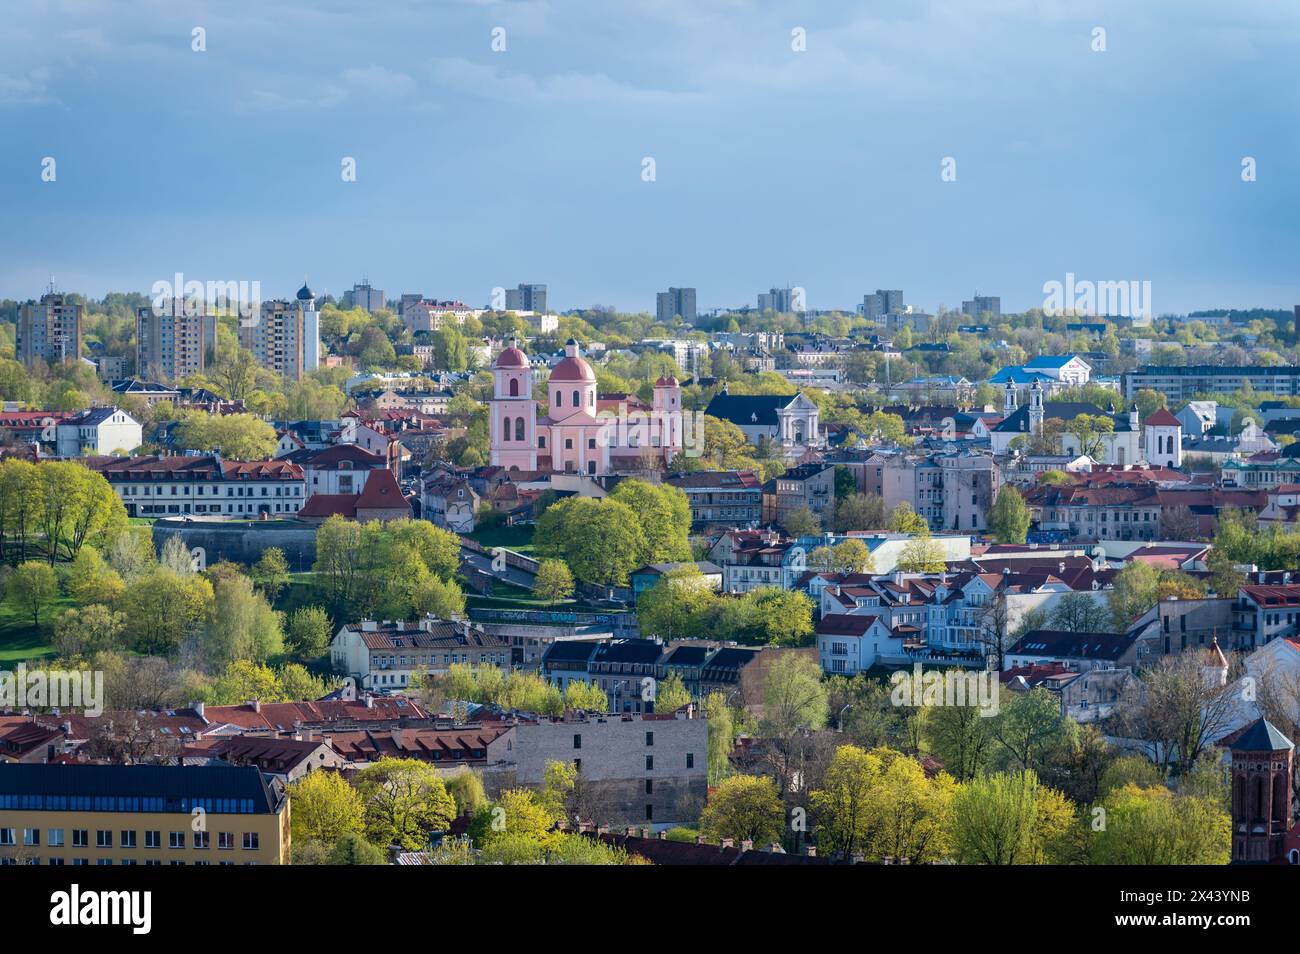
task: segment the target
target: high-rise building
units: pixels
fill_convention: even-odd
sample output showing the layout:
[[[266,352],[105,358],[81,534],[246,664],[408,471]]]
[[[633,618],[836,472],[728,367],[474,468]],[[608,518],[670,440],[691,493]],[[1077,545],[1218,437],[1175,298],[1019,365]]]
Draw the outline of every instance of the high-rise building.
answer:
[[[759,311],[772,311],[778,313],[792,313],[798,310],[803,311],[802,302],[796,303],[794,289],[790,287],[782,288],[771,288],[768,293],[762,293],[758,295],[757,307]]]
[[[541,314],[547,312],[547,286],[538,284],[520,284],[514,289],[507,289],[505,293],[505,308],[509,311],[529,311]]]
[[[242,322],[239,332],[241,346],[252,353],[260,366],[295,381],[319,367],[320,350],[319,335],[319,318],[313,292],[305,284],[299,291],[294,301],[279,300],[263,302],[257,321]]]
[[[66,295],[51,291],[42,296],[40,302],[29,301],[21,307],[16,332],[16,356],[29,368],[41,363],[75,361],[81,354],[81,321],[84,307],[71,302]]]
[[[977,294],[971,300],[963,301],[962,306],[962,313],[968,317],[978,319],[982,317],[987,313],[996,318],[1001,316],[1000,296],[981,296]]]
[[[680,316],[686,323],[694,323],[696,316],[696,288],[671,288],[666,292],[657,293],[656,309],[657,321],[662,323],[671,322],[674,316]]]
[[[351,290],[344,292],[343,299],[344,306],[348,308],[363,308],[371,313],[384,309],[386,305],[383,290],[372,287],[366,280],[359,284],[355,284]]]
[[[887,290],[877,289],[874,294],[865,295],[863,301],[863,316],[870,320],[885,317],[891,314],[899,314],[905,311],[903,290]]]
[[[217,317],[202,303],[187,304],[184,300],[172,299],[164,302],[162,308],[156,309],[151,305],[137,309],[137,326],[136,374],[151,380],[173,381],[202,371],[214,362],[217,344]]]

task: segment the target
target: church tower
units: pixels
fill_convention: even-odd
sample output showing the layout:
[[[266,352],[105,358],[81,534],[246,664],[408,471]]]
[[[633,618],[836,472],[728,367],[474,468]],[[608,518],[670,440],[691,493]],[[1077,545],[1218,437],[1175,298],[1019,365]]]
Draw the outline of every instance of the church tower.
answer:
[[[528,359],[513,340],[510,346],[501,352],[493,366],[494,392],[490,408],[490,434],[491,464],[517,470],[537,471],[538,444],[537,437],[537,404],[533,397],[533,373]]]
[[[684,420],[682,415],[680,383],[675,376],[670,375],[660,378],[654,383],[653,396],[652,415],[660,446],[664,448],[663,458],[666,467],[682,449],[684,442]]]
[[[1231,863],[1276,863],[1283,859],[1285,839],[1292,826],[1291,793],[1291,776],[1294,744],[1268,721],[1261,717],[1248,726],[1240,737],[1230,745],[1232,796],[1232,834]]]
[[[1030,432],[1036,436],[1041,436],[1043,426],[1045,410],[1043,398],[1043,390],[1039,381],[1036,380],[1031,384],[1029,414]]]

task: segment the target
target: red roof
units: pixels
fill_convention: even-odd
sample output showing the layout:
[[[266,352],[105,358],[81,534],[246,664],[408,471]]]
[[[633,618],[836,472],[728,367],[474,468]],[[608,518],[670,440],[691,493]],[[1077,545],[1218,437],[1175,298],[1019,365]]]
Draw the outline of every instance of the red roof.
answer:
[[[403,495],[392,471],[386,469],[371,471],[362,492],[355,501],[355,509],[400,509],[409,510],[409,505]]]
[[[1166,408],[1161,408],[1146,419],[1145,425],[1154,426],[1166,426],[1181,427],[1181,422]]]

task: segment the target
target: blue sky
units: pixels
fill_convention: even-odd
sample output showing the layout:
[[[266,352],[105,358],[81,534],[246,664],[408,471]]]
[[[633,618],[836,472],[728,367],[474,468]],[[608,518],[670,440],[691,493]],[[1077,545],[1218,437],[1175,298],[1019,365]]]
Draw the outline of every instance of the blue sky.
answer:
[[[315,289],[339,293],[366,274],[391,297],[405,290],[486,305],[492,286],[548,283],[553,307],[653,308],[655,290],[694,284],[701,306],[753,304],[757,292],[779,283],[805,286],[809,308],[850,307],[875,287],[904,288],[908,301],[929,310],[980,293],[1001,295],[1005,310],[1040,306],[1047,280],[1151,280],[1157,313],[1215,306],[1284,307],[1300,301],[1300,160],[1297,88],[1300,6],[1288,0],[1082,3],[1050,0],[910,0],[800,3],[733,0],[402,0],[359,2],[26,0],[0,8],[0,298],[38,296],[50,273],[70,291],[144,290],[179,271],[194,280],[261,280],[264,296],[292,293],[306,273]],[[356,157],[357,182],[340,181],[342,157]],[[1258,181],[1241,182],[1242,157],[1256,158]],[[57,159],[57,181],[40,181],[44,156]],[[192,28],[206,29],[207,52],[191,51]],[[957,181],[941,182],[940,161],[955,158]],[[491,51],[492,28],[505,28],[506,52]],[[657,181],[641,181],[644,156],[655,158]],[[806,29],[806,52],[791,51],[793,28]],[[1091,50],[1093,28],[1106,29],[1106,52]]]

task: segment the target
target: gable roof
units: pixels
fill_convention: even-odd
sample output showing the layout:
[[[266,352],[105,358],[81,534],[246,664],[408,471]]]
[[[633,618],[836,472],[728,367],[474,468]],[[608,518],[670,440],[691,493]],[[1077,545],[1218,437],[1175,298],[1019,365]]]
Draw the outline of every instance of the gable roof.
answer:
[[[741,426],[769,425],[774,427],[778,422],[776,411],[784,408],[794,401],[794,396],[786,395],[731,395],[723,391],[713,397],[705,411],[706,415],[729,421]]]

